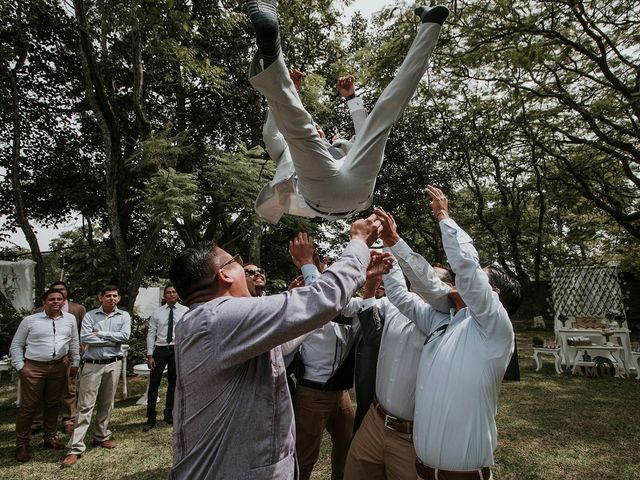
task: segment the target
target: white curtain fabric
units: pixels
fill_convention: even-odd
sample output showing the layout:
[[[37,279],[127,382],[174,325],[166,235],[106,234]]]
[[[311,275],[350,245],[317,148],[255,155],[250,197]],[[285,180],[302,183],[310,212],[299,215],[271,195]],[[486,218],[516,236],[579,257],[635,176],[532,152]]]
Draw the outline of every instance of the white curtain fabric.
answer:
[[[32,260],[22,260],[17,262],[4,261],[0,261],[0,291],[17,311],[22,312],[31,312],[34,307],[33,294],[35,271],[35,267],[36,263]]]
[[[157,309],[161,304],[163,289],[156,287],[152,287],[148,288],[140,288],[134,304],[134,312],[142,318],[149,318],[155,309]]]

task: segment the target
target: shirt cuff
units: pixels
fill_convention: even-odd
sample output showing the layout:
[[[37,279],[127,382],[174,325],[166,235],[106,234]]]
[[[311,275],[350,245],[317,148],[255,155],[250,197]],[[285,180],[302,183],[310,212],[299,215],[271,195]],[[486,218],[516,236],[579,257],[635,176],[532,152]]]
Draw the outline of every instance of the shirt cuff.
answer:
[[[347,101],[347,105],[349,109],[350,112],[353,112],[364,109],[364,105],[362,100],[361,97],[356,96],[350,100]]]
[[[306,264],[301,266],[301,272],[305,281],[305,286],[308,286],[308,283],[316,280],[320,275],[320,274],[315,264]]]
[[[363,299],[361,306],[360,311],[367,309],[374,306],[375,304],[376,299],[375,297],[371,297],[369,298]]]

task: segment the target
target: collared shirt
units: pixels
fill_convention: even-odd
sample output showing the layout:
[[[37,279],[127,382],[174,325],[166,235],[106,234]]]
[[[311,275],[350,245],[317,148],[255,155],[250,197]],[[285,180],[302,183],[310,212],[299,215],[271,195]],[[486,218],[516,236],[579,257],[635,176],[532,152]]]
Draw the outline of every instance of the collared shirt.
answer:
[[[366,268],[369,262],[369,252],[363,241],[351,241],[340,258],[313,284],[281,294],[254,298],[225,296],[192,307],[176,328],[176,352],[177,380],[174,414],[173,463],[169,479],[215,479],[289,480],[296,478],[295,433],[292,404],[287,385],[284,365],[279,345],[325,323],[335,316],[364,281]]]
[[[131,331],[131,318],[128,312],[115,308],[112,312],[107,315],[101,307],[88,312],[83,319],[81,329],[80,339],[82,343],[86,344],[86,349],[84,353],[84,358],[95,360],[103,360],[112,358],[123,354],[122,343],[126,343],[129,339]],[[93,332],[99,332],[95,336]]]
[[[427,338],[422,350],[417,374],[413,440],[417,455],[425,465],[448,470],[471,470],[492,465],[497,441],[495,418],[500,384],[514,348],[513,329],[508,316],[480,266],[478,255],[469,236],[450,218],[440,221],[444,247],[450,264],[456,275],[456,287],[467,306],[456,313],[453,309],[447,314],[439,312],[407,290],[399,268],[396,264],[385,278],[386,296],[403,314],[412,319]]]
[[[58,360],[70,353],[72,358],[72,365],[77,367],[80,362],[78,334],[74,316],[65,312],[54,320],[43,311],[25,317],[20,324],[13,338],[10,349],[12,360],[16,369],[21,370],[24,366],[25,359],[44,362],[54,360]]]
[[[347,353],[346,348],[351,332],[351,327],[331,321],[309,334],[300,347],[300,354],[305,367],[304,379],[319,383],[326,383],[336,370]],[[315,264],[305,264],[301,268],[306,286],[316,281],[320,274]],[[353,316],[359,308],[360,303],[352,299],[342,313],[346,316]]]
[[[377,398],[382,407],[391,414],[404,420],[413,421],[414,413],[416,382],[417,371],[425,336],[410,319],[401,314],[399,310],[386,298],[376,300],[372,298],[364,301],[363,308],[375,305],[384,318],[384,323],[381,338],[377,363],[375,389]]]
[[[175,345],[175,327],[189,308],[177,302],[173,307],[173,324],[172,341],[167,343],[168,324],[170,309],[168,303],[156,309],[152,314],[149,321],[149,327],[146,341],[147,345],[147,355],[152,355],[155,346]]]

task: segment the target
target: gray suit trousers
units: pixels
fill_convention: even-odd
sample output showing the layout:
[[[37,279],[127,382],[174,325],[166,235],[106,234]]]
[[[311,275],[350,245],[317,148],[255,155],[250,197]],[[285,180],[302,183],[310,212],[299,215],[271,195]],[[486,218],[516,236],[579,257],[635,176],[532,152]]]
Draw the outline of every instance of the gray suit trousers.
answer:
[[[254,58],[249,71],[250,83],[265,96],[278,128],[285,138],[289,147],[298,179],[298,188],[311,208],[327,213],[352,212],[364,210],[371,205],[377,176],[382,165],[385,146],[392,126],[405,110],[427,68],[429,59],[437,42],[441,28],[440,24],[426,23],[421,25],[404,61],[395,77],[385,89],[361,129],[350,152],[343,159],[335,160],[317,133],[313,119],[303,106],[292,82],[282,56],[265,70],[261,67],[258,55]]]

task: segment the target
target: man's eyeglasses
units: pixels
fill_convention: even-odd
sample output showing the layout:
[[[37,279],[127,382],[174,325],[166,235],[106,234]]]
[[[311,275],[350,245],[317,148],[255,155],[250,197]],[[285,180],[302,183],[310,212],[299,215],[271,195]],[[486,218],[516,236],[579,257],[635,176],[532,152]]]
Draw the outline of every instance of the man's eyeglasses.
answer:
[[[259,268],[255,269],[245,269],[245,276],[250,277],[254,276],[257,274],[263,275],[264,277],[264,271],[262,268]]]
[[[228,261],[222,265],[220,266],[218,270],[222,270],[225,267],[234,262],[236,262],[240,265],[242,266],[243,265],[243,261],[241,256],[240,254],[236,254]]]

